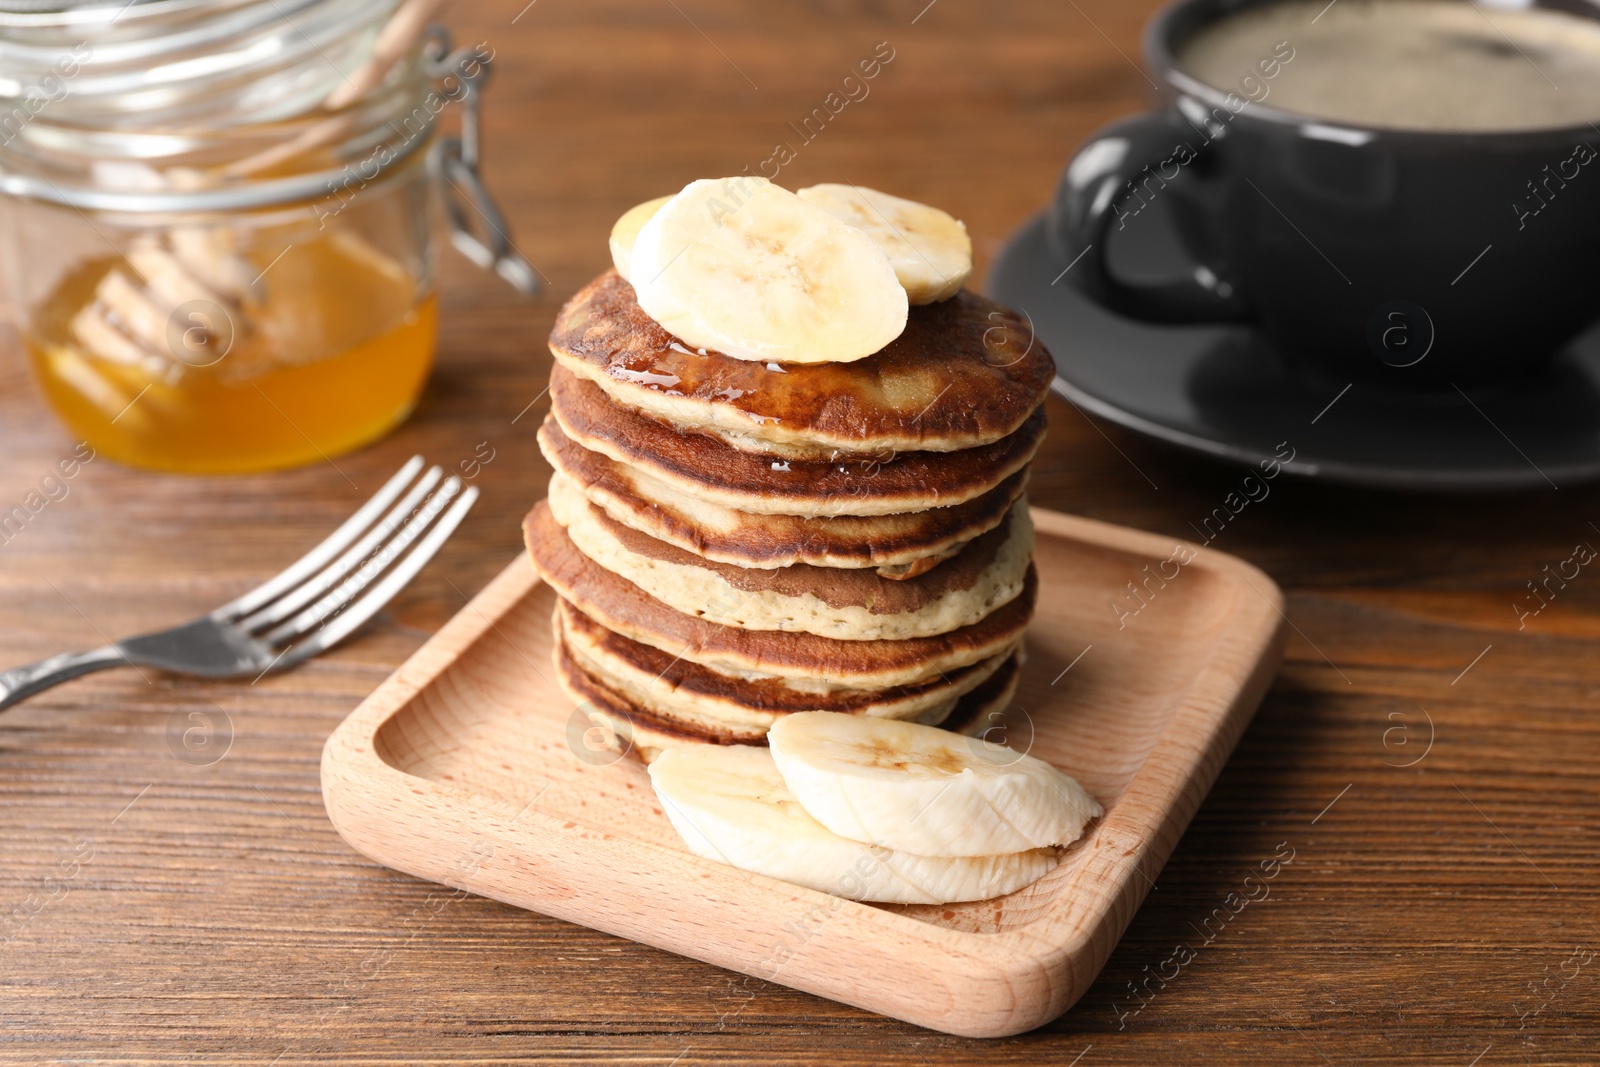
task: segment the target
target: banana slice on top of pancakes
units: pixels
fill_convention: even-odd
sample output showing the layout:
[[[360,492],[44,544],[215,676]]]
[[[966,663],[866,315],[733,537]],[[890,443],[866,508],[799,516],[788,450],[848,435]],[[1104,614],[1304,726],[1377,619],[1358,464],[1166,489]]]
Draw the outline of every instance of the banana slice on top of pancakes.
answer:
[[[908,299],[887,256],[868,234],[760,177],[694,181],[655,212],[637,233],[628,270],[642,310],[689,347],[711,349],[741,360],[786,363],[843,363],[862,359],[882,349],[905,329]]]

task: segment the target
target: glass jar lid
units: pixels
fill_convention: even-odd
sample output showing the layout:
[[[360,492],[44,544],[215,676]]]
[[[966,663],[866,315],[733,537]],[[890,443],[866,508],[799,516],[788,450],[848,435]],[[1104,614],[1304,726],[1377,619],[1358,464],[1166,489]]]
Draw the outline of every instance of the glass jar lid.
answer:
[[[435,123],[446,106],[461,103],[462,135],[438,140],[444,176],[456,194],[448,203],[455,245],[526,293],[536,289],[533,270],[514,249],[477,173],[477,93],[493,53],[485,45],[451,52],[443,29],[429,30],[419,57],[394,63],[369,90],[359,84],[385,27],[402,15],[423,16],[436,5],[430,0],[93,0],[85,3],[0,0],[0,193],[90,210],[137,213],[228,212],[317,200],[355,179],[368,184],[434,142]]]
[[[53,122],[78,126],[173,131],[275,122],[314,109],[370,57],[376,37],[401,0],[141,0],[49,5],[0,0],[0,106],[9,110],[33,100],[35,121],[50,111]]]

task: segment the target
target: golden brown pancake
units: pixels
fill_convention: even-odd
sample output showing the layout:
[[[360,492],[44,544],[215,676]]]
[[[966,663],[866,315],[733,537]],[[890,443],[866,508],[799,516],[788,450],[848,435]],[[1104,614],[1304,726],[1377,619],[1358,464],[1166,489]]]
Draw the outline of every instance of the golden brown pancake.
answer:
[[[556,636],[579,668],[636,707],[688,729],[701,729],[751,740],[762,738],[773,723],[783,715],[806,711],[827,711],[876,717],[941,722],[952,712],[958,699],[988,678],[1015,651],[1009,648],[993,658],[914,685],[884,689],[835,689],[823,692],[795,686],[782,679],[750,679],[727,675],[609,631],[559,598],[555,613]]]
[[[1054,374],[1053,361],[1021,315],[966,290],[947,300],[911,308],[905,331],[880,352],[855,362],[777,365],[742,360],[686,347],[639,308],[631,284],[609,270],[572,297],[557,316],[549,348],[564,367],[597,384],[615,401],[683,428],[714,435],[736,448],[794,458],[825,459],[836,452],[959,451],[997,442],[1016,431],[1043,400]]]
[[[558,682],[571,699],[605,716],[611,728],[611,743],[616,750],[648,762],[666,748],[676,745],[703,743],[728,744],[765,744],[765,734],[758,738],[741,738],[730,732],[681,724],[634,705],[579,666],[563,643],[558,638],[552,654]],[[1003,712],[1013,698],[1020,673],[1019,655],[1013,654],[982,683],[957,701],[952,713],[939,725],[953,732],[979,734],[991,724],[992,716]]]
[[[886,451],[877,457],[854,455],[822,461],[787,460],[740,451],[704,434],[678,431],[658,419],[642,416],[608,400],[601,388],[556,366],[550,380],[552,411],[565,435],[578,445],[641,471],[687,495],[754,514],[789,514],[807,517],[894,514],[959,505],[980,497],[1013,476],[1031,460],[1045,434],[1044,408],[1034,410],[1015,433],[995,443],[951,453]]]
[[[900,579],[916,576],[957,552],[965,543],[999,525],[1024,488],[1027,469],[1017,472],[990,492],[959,506],[891,515],[806,518],[790,515],[760,515],[740,511],[684,494],[647,473],[581,447],[566,436],[553,416],[548,416],[537,437],[542,451],[553,467],[580,487],[586,497],[614,520],[705,559],[737,566],[770,569],[801,563],[833,568],[875,568],[882,577]]]
[[[844,641],[809,634],[746,630],[712,623],[677,611],[649,596],[628,581],[599,566],[578,550],[543,502],[524,519],[525,540],[538,571],[553,590],[610,631],[728,674],[807,681],[819,687],[880,688],[909,685],[992,658],[1021,639],[1037,598],[1037,575],[1031,566],[1021,594],[979,622],[947,634],[908,640]]]
[[[582,553],[677,610],[718,623],[750,629],[810,633],[846,640],[898,639],[936,635],[974,623],[1021,592],[1033,548],[1033,532],[1025,501],[1018,501],[998,527],[968,543],[959,553],[928,572],[905,580],[886,579],[869,570],[818,567],[802,564],[768,571],[712,562],[617,522],[587,500],[575,484],[559,473],[551,478],[547,505]]]

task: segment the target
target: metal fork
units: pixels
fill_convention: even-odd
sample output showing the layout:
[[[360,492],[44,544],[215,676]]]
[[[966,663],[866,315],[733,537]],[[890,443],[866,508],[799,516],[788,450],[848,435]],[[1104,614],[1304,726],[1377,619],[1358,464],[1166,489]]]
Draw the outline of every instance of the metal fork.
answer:
[[[479,493],[436,465],[417,478],[425,460],[414,457],[327,539],[272,579],[213,612],[173,629],[129,638],[87,652],[63,654],[0,673],[0,709],[71,678],[110,667],[140,666],[205,678],[257,677],[293,666],[332,647],[376,613],[418,573],[457,528]]]

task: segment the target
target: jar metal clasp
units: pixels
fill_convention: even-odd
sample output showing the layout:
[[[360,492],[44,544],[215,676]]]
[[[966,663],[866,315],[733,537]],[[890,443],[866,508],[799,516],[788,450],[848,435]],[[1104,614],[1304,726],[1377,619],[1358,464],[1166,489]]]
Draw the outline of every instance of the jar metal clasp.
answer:
[[[428,28],[423,51],[424,70],[429,78],[442,85],[452,78],[459,82],[459,88],[449,90],[449,97],[459,100],[462,109],[459,135],[441,136],[435,143],[436,161],[446,187],[442,190],[452,244],[467,258],[498,275],[525,295],[535,295],[540,288],[536,270],[511,242],[504,218],[482,181],[479,171],[481,138],[480,123],[481,88],[493,59],[470,45],[452,51],[449,31],[436,23]]]

